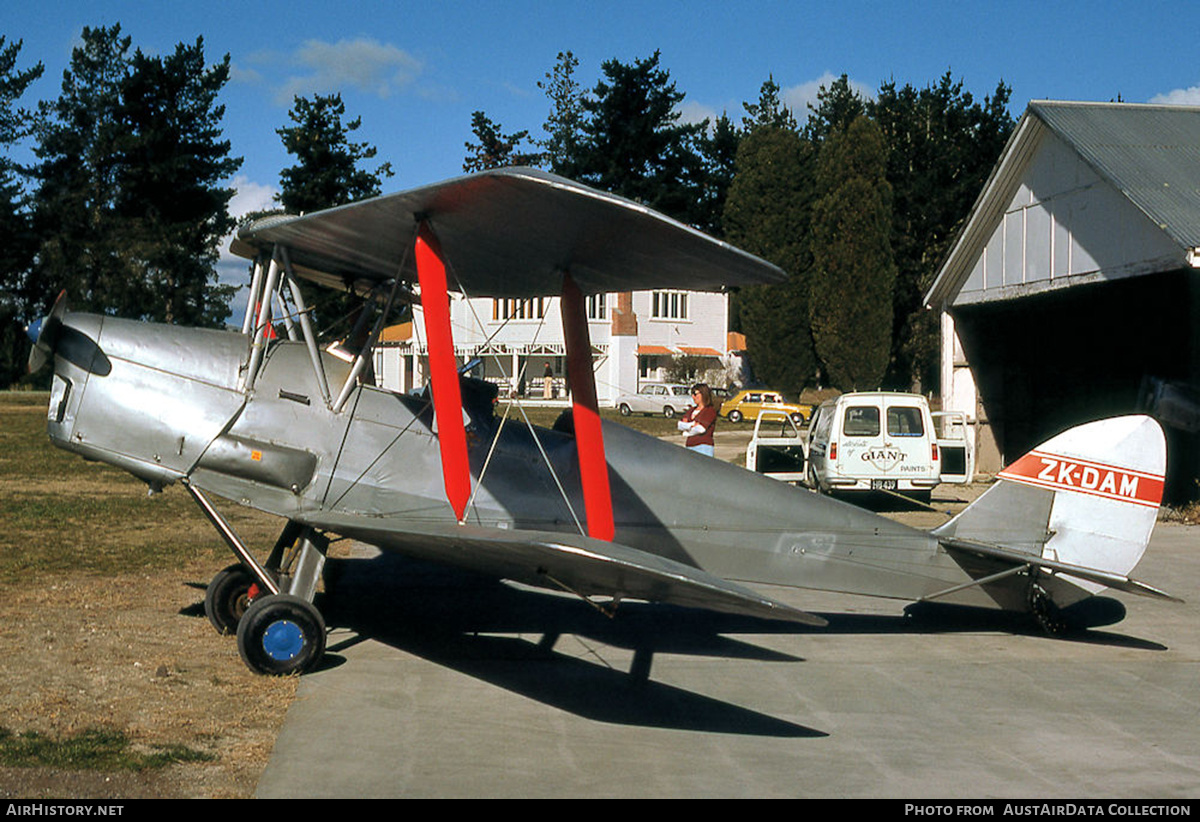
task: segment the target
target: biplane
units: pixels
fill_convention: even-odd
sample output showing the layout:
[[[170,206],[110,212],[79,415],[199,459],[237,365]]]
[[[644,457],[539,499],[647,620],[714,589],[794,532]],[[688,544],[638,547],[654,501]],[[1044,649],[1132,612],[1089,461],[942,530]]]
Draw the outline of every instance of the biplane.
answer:
[[[241,229],[232,248],[254,264],[242,331],[192,329],[69,311],[63,297],[36,329],[30,368],[54,362],[47,431],[55,446],[123,468],[157,490],[177,482],[187,490],[237,558],[208,585],[204,608],[215,629],[236,634],[239,653],[251,670],[272,675],[311,670],[324,654],[326,627],[314,600],[331,537],[348,538],[414,557],[574,594],[612,611],[626,598],[820,626],[826,620],[762,594],[754,585],[786,586],[1011,610],[1032,614],[1048,631],[1063,630],[1081,602],[1106,589],[1170,598],[1129,576],[1148,542],[1163,491],[1165,440],[1157,422],[1141,415],[1098,421],[1064,432],[1015,462],[974,504],[932,532],[914,529],[832,498],[796,488],[599,419],[585,304],[587,295],[645,289],[713,290],[783,280],[780,269],[638,204],[538,170],[509,167],[310,214],[266,218]],[[495,386],[459,372],[448,308],[451,291],[475,297],[561,299],[571,410],[554,428],[518,424],[497,412]],[[429,353],[429,389],[415,394],[383,390],[368,380],[371,351],[387,318],[420,303]],[[357,293],[368,308],[354,350],[333,352],[317,342],[300,281]],[[270,550],[251,550],[212,501],[213,496],[278,516],[282,532]]]

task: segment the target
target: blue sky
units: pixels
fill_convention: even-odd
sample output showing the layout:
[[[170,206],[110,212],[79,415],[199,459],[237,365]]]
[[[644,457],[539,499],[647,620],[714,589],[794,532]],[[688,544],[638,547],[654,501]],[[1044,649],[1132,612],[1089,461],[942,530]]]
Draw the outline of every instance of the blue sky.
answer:
[[[1200,104],[1200,62],[1190,57],[1195,2],[969,2],[796,2],[572,0],[329,2],[254,0],[247,2],[144,2],[108,0],[9,0],[0,11],[0,35],[24,42],[20,67],[41,61],[47,71],[22,102],[54,98],[82,27],[118,24],[144,52],[162,53],[202,35],[210,63],[229,53],[234,71],[224,93],[226,137],[245,162],[232,182],[240,193],[233,205],[238,212],[269,205],[281,169],[290,163],[274,130],[286,124],[292,95],[341,92],[349,115],[363,117],[356,139],[373,144],[396,171],[384,190],[400,190],[460,174],[473,110],[483,110],[507,132],[526,129],[539,136],[549,106],[537,83],[554,65],[558,51],[571,50],[581,60],[576,76],[585,87],[594,86],[606,58],[629,62],[661,51],[663,65],[686,97],[682,112],[689,120],[726,113],[740,119],[743,101],[755,101],[762,82],[772,75],[801,117],[819,87],[843,73],[868,95],[887,79],[924,88],[948,70],[980,99],[1002,80],[1011,86],[1014,117],[1033,99],[1114,100]]]

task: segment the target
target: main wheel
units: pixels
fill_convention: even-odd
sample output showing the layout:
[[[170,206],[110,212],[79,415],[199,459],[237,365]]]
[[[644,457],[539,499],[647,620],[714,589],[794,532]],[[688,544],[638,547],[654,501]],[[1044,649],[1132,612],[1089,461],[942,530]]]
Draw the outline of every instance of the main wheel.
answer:
[[[729,422],[733,423],[737,423],[741,421],[743,416],[741,412],[736,410],[732,410],[728,415]]]
[[[257,673],[269,675],[283,675],[306,672],[315,666],[325,652],[326,628],[321,614],[311,603],[289,594],[261,596],[250,605],[238,626],[237,636],[239,653],[249,668]]]
[[[222,635],[237,633],[238,624],[252,601],[260,592],[259,586],[253,576],[239,563],[230,566],[217,573],[207,587],[204,603],[205,613],[213,627]]]

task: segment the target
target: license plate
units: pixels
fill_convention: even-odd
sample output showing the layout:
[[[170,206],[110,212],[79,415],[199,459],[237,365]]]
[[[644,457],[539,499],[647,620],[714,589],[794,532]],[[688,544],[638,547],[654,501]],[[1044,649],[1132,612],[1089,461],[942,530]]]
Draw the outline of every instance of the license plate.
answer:
[[[876,479],[871,481],[870,486],[872,490],[886,490],[893,491],[897,490],[897,480],[891,479]]]

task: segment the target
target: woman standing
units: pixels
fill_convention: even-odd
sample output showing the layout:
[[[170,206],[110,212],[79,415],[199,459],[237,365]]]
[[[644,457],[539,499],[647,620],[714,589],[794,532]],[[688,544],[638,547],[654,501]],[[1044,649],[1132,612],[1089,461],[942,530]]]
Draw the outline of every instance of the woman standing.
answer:
[[[682,418],[677,427],[684,434],[686,447],[699,453],[714,457],[714,432],[717,419],[717,411],[714,406],[711,390],[706,384],[700,383],[693,386],[691,391],[694,404]]]

